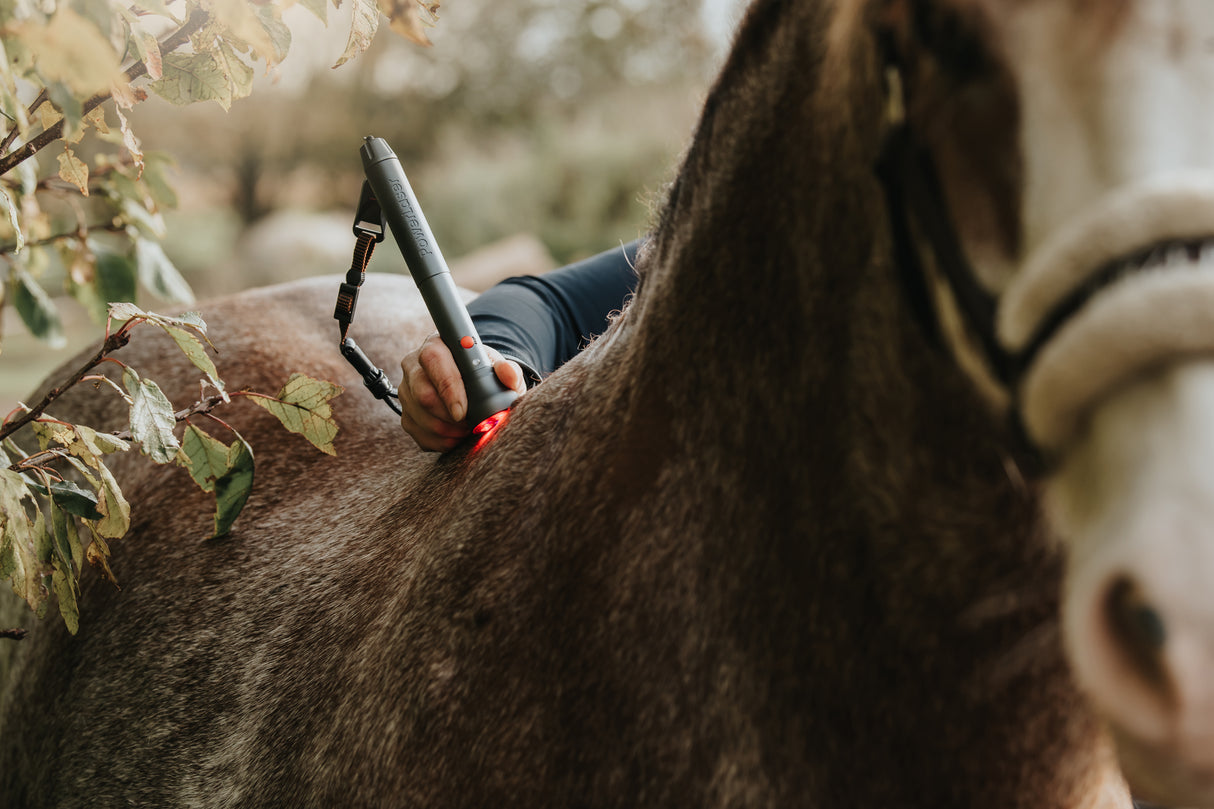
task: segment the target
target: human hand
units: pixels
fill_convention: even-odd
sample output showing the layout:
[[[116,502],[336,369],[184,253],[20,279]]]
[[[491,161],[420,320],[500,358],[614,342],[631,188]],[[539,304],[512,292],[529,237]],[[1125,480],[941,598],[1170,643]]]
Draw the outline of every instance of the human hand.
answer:
[[[467,399],[463,382],[453,356],[437,334],[432,334],[415,350],[406,355],[401,363],[403,377],[398,393],[402,410],[401,421],[402,427],[422,449],[429,451],[445,451],[451,449],[470,432],[471,427],[466,423]],[[521,395],[526,389],[523,371],[517,363],[503,358],[495,349],[485,346],[496,374],[501,382]]]

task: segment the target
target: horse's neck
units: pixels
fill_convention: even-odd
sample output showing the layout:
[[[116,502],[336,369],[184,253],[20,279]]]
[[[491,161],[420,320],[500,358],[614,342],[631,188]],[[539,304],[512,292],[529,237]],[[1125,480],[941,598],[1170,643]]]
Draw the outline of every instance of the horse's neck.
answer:
[[[653,392],[633,397],[639,423],[652,433],[655,419],[667,418],[680,453],[717,454],[758,481],[786,475],[791,497],[797,485],[813,484],[837,495],[853,470],[860,475],[853,487],[870,492],[884,487],[883,498],[895,512],[926,496],[911,481],[939,483],[933,491],[955,491],[958,485],[1001,491],[1008,483],[1001,454],[1006,438],[999,418],[985,409],[953,363],[931,344],[909,310],[892,266],[882,198],[872,169],[880,139],[881,96],[862,56],[831,53],[825,39],[831,27],[826,4],[799,5],[757,4],[740,33],[740,44],[712,94],[645,261],[643,285],[626,319],[629,388],[652,387]],[[968,510],[944,497],[931,508]],[[849,58],[858,64],[828,63]]]

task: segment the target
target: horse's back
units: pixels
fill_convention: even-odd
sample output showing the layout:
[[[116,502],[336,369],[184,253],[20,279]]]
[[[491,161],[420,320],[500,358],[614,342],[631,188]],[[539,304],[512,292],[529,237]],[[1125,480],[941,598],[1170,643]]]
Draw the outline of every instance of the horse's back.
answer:
[[[336,382],[347,389],[331,403],[339,429],[332,458],[285,430],[271,415],[240,397],[214,411],[253,446],[256,466],[253,493],[230,535],[212,540],[214,497],[199,491],[180,467],[155,465],[135,451],[110,459],[120,486],[131,505],[131,530],[111,545],[120,590],[84,570],[79,634],[73,639],[54,615],[37,624],[20,647],[0,705],[0,794],[6,805],[70,805],[86,796],[155,800],[169,782],[188,783],[191,769],[217,784],[241,768],[241,752],[215,743],[233,737],[263,679],[281,677],[285,659],[304,666],[333,667],[347,627],[368,622],[356,612],[375,608],[363,591],[379,579],[377,549],[369,544],[384,492],[361,484],[373,476],[390,477],[401,489],[433,467],[434,457],[418,452],[386,405],[374,401],[337,350],[338,328],[331,315],[338,279],[314,279],[248,292],[199,307],[219,354],[215,361],[229,391],[248,389],[273,395],[294,371]],[[389,368],[432,327],[410,280],[397,276],[372,276],[357,312],[353,334],[371,357]],[[198,399],[201,374],[159,329],[144,325],[115,357],[158,384],[178,409]],[[112,430],[124,427],[126,404],[107,386],[80,385],[49,410],[58,418]],[[190,420],[221,440],[233,440],[227,429],[202,416]],[[162,770],[153,777],[134,769],[141,759]],[[306,691],[308,682],[325,682],[301,677],[301,700],[323,699]],[[84,359],[79,357],[47,381],[51,386]],[[6,593],[5,616],[19,614]],[[130,792],[121,785],[137,781],[142,791]]]

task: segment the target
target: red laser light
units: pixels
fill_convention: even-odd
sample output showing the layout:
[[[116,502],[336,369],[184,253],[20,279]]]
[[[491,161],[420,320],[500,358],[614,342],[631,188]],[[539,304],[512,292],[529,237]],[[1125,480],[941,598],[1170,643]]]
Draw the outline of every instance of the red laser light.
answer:
[[[478,451],[492,440],[496,433],[509,419],[510,410],[506,409],[494,414],[483,420],[473,429],[473,434],[480,436],[473,448],[473,452]]]

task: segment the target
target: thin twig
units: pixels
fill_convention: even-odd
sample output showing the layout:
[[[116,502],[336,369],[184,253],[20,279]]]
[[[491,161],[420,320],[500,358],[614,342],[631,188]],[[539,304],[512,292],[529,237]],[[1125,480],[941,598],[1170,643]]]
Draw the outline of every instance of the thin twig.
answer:
[[[0,638],[16,640],[21,640],[25,638],[27,634],[26,629],[15,628],[14,629],[0,630]]]
[[[68,447],[52,447],[29,456],[10,465],[8,469],[15,472],[23,472],[34,471],[41,468],[45,463],[70,454]],[[205,398],[188,407],[174,413],[175,422],[179,423],[195,415],[206,415],[224,424],[209,412],[224,400],[223,395],[217,394]],[[133,435],[129,429],[110,434],[116,438],[126,441],[133,440]]]
[[[19,128],[14,121],[14,125],[5,138],[0,144],[0,153],[6,152],[15,140],[19,133]],[[27,116],[32,116],[39,106],[49,97],[47,88],[42,88],[27,110]]]
[[[0,175],[6,174],[19,164],[32,156],[62,135],[65,120],[61,119],[31,140],[0,158]],[[208,12],[198,8],[187,20],[183,26],[160,43],[160,51],[171,52],[185,43],[191,35],[200,29],[209,18]],[[86,115],[111,97],[110,91],[94,95],[82,103],[82,115]],[[130,66],[125,72],[126,81],[132,81],[146,74],[148,69],[146,63],[140,61]]]
[[[52,389],[35,405],[23,415],[13,421],[0,425],[0,441],[8,437],[27,424],[40,417],[51,404],[95,367],[106,359],[107,355],[125,345],[129,340],[129,333],[120,330],[106,338],[97,352],[64,383]]]
[[[45,246],[64,240],[80,238],[80,230],[74,230],[32,241],[23,242],[25,248]],[[122,232],[128,227],[124,224],[116,224],[112,220],[94,225],[85,226],[85,232],[99,231],[104,232]],[[0,254],[10,254],[15,252],[16,243],[0,245]]]

